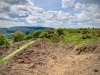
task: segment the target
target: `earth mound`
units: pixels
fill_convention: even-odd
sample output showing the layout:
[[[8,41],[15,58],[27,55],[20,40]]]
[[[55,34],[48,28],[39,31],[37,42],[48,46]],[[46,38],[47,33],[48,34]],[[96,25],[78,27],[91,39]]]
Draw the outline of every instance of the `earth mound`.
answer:
[[[77,50],[77,54],[88,53],[100,53],[100,42],[96,42],[89,45],[86,45],[77,49],[76,52]]]

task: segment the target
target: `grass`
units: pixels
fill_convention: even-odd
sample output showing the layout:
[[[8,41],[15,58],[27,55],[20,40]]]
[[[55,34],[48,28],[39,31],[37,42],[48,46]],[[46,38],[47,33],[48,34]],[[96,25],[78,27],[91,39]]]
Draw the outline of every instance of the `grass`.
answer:
[[[86,33],[87,36],[88,35],[92,38],[88,38],[84,39],[81,37],[84,35],[86,35],[81,33],[83,32],[82,29],[80,33],[77,33],[77,30],[72,30],[73,32],[70,32],[71,30],[67,30],[65,31],[64,32],[65,36],[64,34],[63,37],[64,41],[60,42],[59,43],[59,44],[64,45],[68,45],[72,44],[75,45],[74,51],[75,49],[76,51],[76,49],[85,45],[87,45],[97,41],[100,41],[100,37],[97,37],[95,34],[96,30],[86,30],[90,33]],[[45,39],[47,42],[52,43],[52,40],[50,39]]]

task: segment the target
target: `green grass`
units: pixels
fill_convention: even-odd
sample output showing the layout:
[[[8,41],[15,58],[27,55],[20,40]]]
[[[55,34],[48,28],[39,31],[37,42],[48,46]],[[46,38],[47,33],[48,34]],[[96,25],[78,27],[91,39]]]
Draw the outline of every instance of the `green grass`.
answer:
[[[75,45],[75,49],[83,46],[86,45],[90,44],[99,40],[100,40],[100,37],[97,37],[91,34],[92,33],[89,34],[91,37],[92,38],[82,39],[82,35],[84,34],[78,33],[70,33],[72,34],[66,33],[66,36],[63,37],[67,40],[66,41],[61,43],[64,44],[74,44]]]
[[[81,37],[85,34],[82,34],[82,30],[81,33],[77,33],[76,31],[78,30],[73,30],[73,32],[69,32],[72,30],[66,30],[64,33],[66,34],[64,35],[63,36],[64,41],[60,42],[59,43],[59,44],[64,45],[68,45],[72,44],[75,45],[75,49],[74,47],[75,51],[76,49],[85,45],[87,45],[97,41],[100,41],[100,37],[98,37],[94,34],[95,32],[95,30],[86,30],[90,32],[88,33],[87,34],[92,37],[90,38],[84,39]],[[52,43],[52,40],[50,39],[45,39],[47,42]]]

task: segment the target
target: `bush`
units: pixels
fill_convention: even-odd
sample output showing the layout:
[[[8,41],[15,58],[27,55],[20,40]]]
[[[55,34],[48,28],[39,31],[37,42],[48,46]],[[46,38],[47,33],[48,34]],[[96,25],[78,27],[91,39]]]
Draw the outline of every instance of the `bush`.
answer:
[[[83,33],[81,34],[88,34],[90,32],[86,30],[85,30],[81,32]]]
[[[18,42],[24,40],[25,36],[25,33],[21,32],[22,31],[18,31],[12,34],[11,35],[13,39],[13,42]]]
[[[62,37],[53,36],[51,39],[53,43],[58,43],[64,40],[63,39]]]
[[[87,34],[86,34],[82,36],[83,39],[87,39],[92,37],[91,36]]]
[[[38,36],[41,38],[50,38],[51,36],[51,34],[46,33],[48,32],[43,32]]]
[[[0,46],[4,45],[4,43],[6,39],[3,34],[0,34]]]
[[[81,33],[80,29],[79,31],[78,29],[77,33]]]
[[[62,35],[66,35],[64,33],[65,29],[59,28],[58,27],[57,32],[59,36]]]
[[[56,30],[45,30],[47,31],[43,31],[39,36],[41,38],[48,38],[49,39],[54,36],[57,36],[58,34]]]
[[[11,43],[10,45],[10,42],[6,39],[4,43],[4,44],[6,47],[6,48],[10,47]]]
[[[5,38],[3,34],[0,34],[0,46],[5,45],[3,46],[9,47],[10,46],[10,42]]]
[[[27,40],[34,38],[29,34],[30,35],[26,35],[24,39]]]
[[[96,32],[96,36],[98,36],[99,38],[100,34],[100,30],[97,30]]]
[[[38,30],[37,31],[33,31],[32,36],[34,38],[39,38],[40,34],[44,31]]]

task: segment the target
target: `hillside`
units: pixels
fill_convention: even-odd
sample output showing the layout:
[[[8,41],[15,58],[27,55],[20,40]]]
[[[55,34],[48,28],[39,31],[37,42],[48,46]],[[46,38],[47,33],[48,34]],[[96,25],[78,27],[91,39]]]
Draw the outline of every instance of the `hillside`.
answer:
[[[55,45],[49,44],[42,40],[43,41],[38,41],[36,42],[28,48],[24,50],[24,53],[21,53],[15,56],[14,57],[9,64],[8,64],[4,66],[0,69],[0,75],[99,75],[100,73],[100,41],[86,46],[84,47],[86,48],[82,47],[76,51],[72,50],[74,49],[74,45],[63,46],[59,45]],[[88,49],[90,51],[85,51]]]
[[[24,33],[28,34],[32,31],[39,30],[50,29],[50,27],[40,27],[36,26],[38,27],[34,27],[22,26],[15,26],[17,27],[4,28],[0,28],[0,33],[4,34],[8,34],[13,33],[19,30],[20,31],[24,32]]]
[[[13,34],[17,35],[12,39],[12,42],[10,47],[9,42],[7,46],[7,40],[3,39],[4,40],[3,43],[4,43],[0,48],[0,75],[99,75],[100,73],[100,30],[98,29],[64,29],[61,28],[57,29],[40,30],[32,32],[30,34],[22,36],[24,33],[17,31],[19,32]],[[28,46],[30,41],[31,42],[32,42],[30,46]],[[2,43],[2,34],[1,36],[1,45]],[[23,40],[18,40],[21,39]],[[9,62],[7,63],[8,60]],[[19,34],[20,32],[20,36]],[[34,44],[33,42],[34,40]],[[19,41],[16,41],[17,40]],[[9,60],[8,59],[9,57]]]

